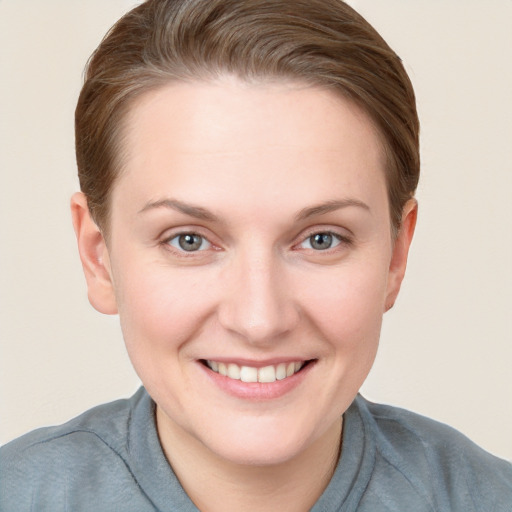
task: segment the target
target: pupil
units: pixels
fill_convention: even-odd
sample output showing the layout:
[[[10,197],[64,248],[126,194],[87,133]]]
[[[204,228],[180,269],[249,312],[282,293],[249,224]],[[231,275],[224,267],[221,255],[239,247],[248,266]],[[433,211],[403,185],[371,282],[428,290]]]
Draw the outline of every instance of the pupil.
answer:
[[[199,235],[191,234],[188,234],[179,236],[179,244],[182,249],[186,251],[193,251],[199,249],[202,243],[202,239]]]
[[[330,247],[332,243],[332,235],[331,235],[327,233],[320,233],[313,236],[311,242],[312,247],[319,250],[324,250],[330,248]]]

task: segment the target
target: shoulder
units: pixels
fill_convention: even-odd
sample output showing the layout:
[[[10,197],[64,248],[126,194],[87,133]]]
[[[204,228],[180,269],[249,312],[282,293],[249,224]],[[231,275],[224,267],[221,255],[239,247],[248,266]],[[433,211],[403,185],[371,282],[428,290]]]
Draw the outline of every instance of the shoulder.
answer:
[[[125,440],[133,402],[137,395],[130,399],[124,399],[94,407],[62,425],[37,429],[22,436],[7,444],[0,449],[2,466],[14,464],[28,456],[33,457],[73,443],[76,437],[92,445],[101,444],[109,445],[114,450],[121,451]]]
[[[75,493],[87,487],[100,489],[110,482],[119,482],[120,475],[130,479],[130,473],[126,463],[129,425],[134,407],[145,396],[142,389],[130,399],[117,401],[96,407],[60,426],[39,429],[29,433],[7,444],[0,449],[0,510],[21,510],[30,509],[30,503],[51,503],[55,510],[59,510],[58,503],[69,500],[69,493]]]
[[[464,510],[462,502],[466,510],[493,510],[500,511],[508,510],[512,501],[512,464],[494,456],[479,447],[458,431],[444,424],[400,408],[372,403],[359,396],[356,401],[361,414],[371,426],[378,456],[385,465],[400,473],[419,493],[436,497],[435,503],[440,510]]]

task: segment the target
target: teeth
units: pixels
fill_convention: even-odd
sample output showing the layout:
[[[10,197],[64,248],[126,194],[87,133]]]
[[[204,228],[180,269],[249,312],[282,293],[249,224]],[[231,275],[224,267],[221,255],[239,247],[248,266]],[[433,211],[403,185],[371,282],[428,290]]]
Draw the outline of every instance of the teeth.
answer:
[[[244,382],[257,382],[258,380],[258,372],[257,368],[242,366],[240,369],[240,380]]]
[[[282,380],[293,375],[297,372],[304,366],[304,362],[299,362],[281,363],[277,365],[271,365],[264,367],[258,368],[246,366],[242,366],[232,363],[226,364],[221,362],[211,361],[206,361],[208,367],[213,371],[229,378],[249,383],[257,382],[264,383],[271,383],[277,380]]]
[[[282,363],[283,364],[279,364],[276,368],[276,379],[278,380],[282,380],[286,378],[287,377],[286,368],[286,364]]]
[[[261,368],[258,371],[258,381],[261,382],[268,383],[275,382],[276,380],[276,372],[274,366],[269,366]]]
[[[227,375],[229,378],[237,380],[241,378],[241,369],[238,365],[234,364],[229,364],[228,367],[227,371]]]

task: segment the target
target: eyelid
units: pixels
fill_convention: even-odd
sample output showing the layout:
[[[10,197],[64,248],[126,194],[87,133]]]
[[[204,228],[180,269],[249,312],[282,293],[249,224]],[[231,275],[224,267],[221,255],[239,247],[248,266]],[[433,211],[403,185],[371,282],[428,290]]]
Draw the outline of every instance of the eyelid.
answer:
[[[167,239],[166,243],[176,249],[177,251],[186,253],[201,252],[211,248],[213,244],[204,236],[196,233],[190,232],[186,232],[184,233],[179,233]],[[179,246],[179,239],[183,236],[187,235],[196,236],[201,238],[201,245],[198,249],[189,251]],[[176,244],[173,243],[174,240],[177,240]],[[207,247],[203,247],[204,244]]]
[[[309,247],[304,248],[309,250],[309,249],[322,252],[328,251],[335,248],[344,242],[341,239],[337,234],[328,232],[323,233],[317,233],[305,238],[299,245],[303,246],[301,245],[308,243]],[[318,234],[328,235],[332,238],[333,242],[331,246],[325,249],[318,249],[311,246],[311,239]]]
[[[316,252],[323,252],[328,253],[332,250],[334,250],[341,245],[349,246],[353,244],[353,237],[351,233],[349,234],[335,228],[331,227],[325,227],[317,226],[308,229],[302,233],[298,242],[292,245],[295,248],[300,248],[300,245],[305,242],[313,236],[317,234],[328,234],[336,238],[339,242],[333,247],[326,249],[322,251],[317,249],[310,248],[306,248],[306,250],[312,250]]]
[[[193,257],[211,250],[219,250],[220,246],[212,241],[212,236],[205,233],[203,228],[195,226],[181,226],[178,228],[173,228],[165,230],[159,238],[159,245],[163,246],[166,250],[170,251],[181,257]],[[192,251],[187,251],[177,246],[170,243],[173,240],[178,238],[184,235],[195,235],[200,237],[208,243],[208,247]]]

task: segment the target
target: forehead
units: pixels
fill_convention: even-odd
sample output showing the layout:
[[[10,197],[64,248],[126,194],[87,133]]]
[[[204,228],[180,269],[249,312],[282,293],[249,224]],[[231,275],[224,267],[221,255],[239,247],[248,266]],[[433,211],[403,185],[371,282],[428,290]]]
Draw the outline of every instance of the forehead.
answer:
[[[230,78],[213,83],[174,83],[145,94],[133,105],[125,125],[125,156],[122,174],[114,191],[114,197],[124,188],[131,187],[133,193],[156,201],[155,195],[188,188],[188,193],[199,198],[205,195],[204,189],[217,190],[221,198],[226,188],[240,195],[279,195],[285,190],[294,191],[298,202],[321,200],[335,189],[364,195],[364,189],[370,187],[385,188],[384,154],[378,133],[370,119],[358,106],[329,90],[295,83],[272,83],[250,84]],[[306,197],[310,194],[323,197]]]
[[[380,142],[380,136],[370,117],[359,107],[338,92],[318,86],[312,86],[298,82],[265,82],[249,83],[230,76],[215,81],[173,82],[144,94],[135,101],[130,110],[125,125],[125,131],[130,147],[133,142],[147,143],[156,129],[169,129],[172,122],[177,126],[170,143],[176,142],[176,149],[194,152],[199,148],[216,153],[225,135],[229,135],[233,143],[243,143],[243,149],[249,149],[251,142],[254,148],[261,148],[262,144],[272,147],[277,143],[295,145],[306,142],[311,146],[316,144],[325,148],[328,144],[335,151],[339,146],[339,134],[345,139],[363,135],[368,145],[376,149]],[[290,130],[290,125],[294,125],[298,129]],[[348,123],[352,125],[347,131]]]

